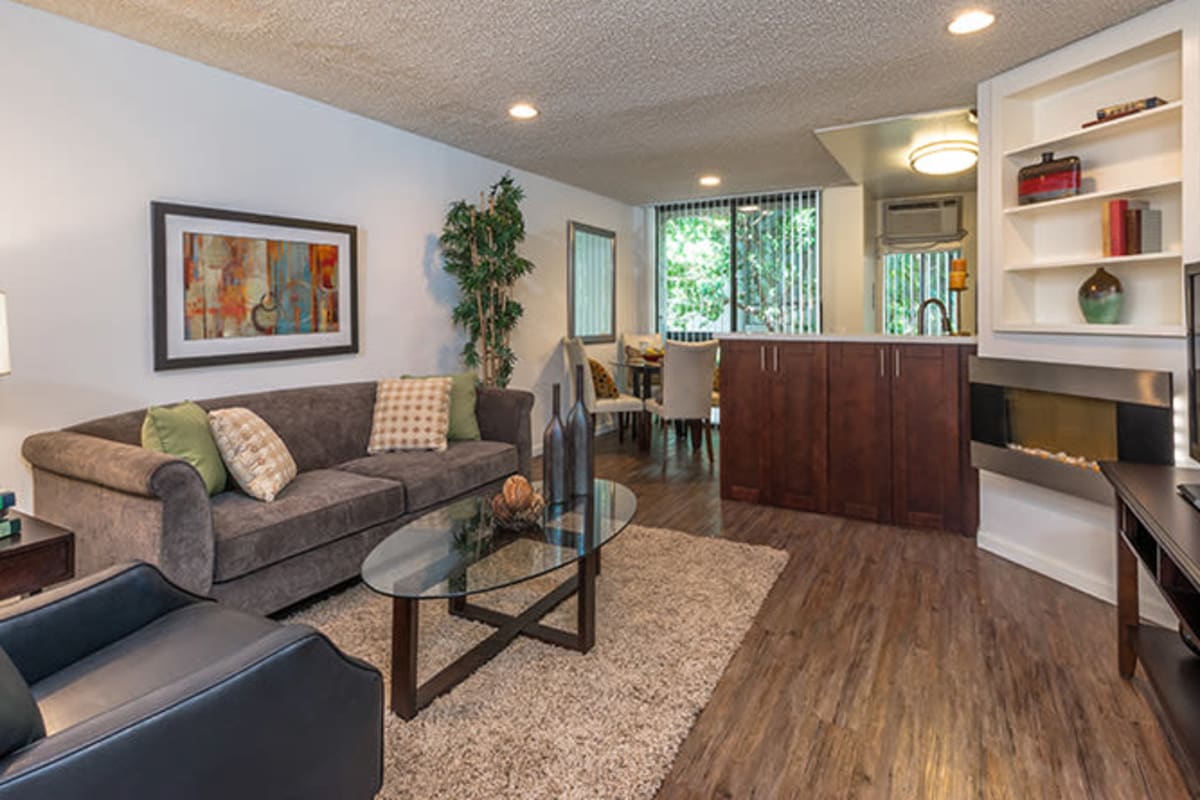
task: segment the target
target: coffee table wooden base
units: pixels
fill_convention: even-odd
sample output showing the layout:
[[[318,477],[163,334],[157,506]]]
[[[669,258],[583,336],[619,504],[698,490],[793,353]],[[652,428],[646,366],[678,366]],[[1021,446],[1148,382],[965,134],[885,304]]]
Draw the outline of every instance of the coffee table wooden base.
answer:
[[[515,617],[467,602],[465,597],[449,599],[449,610],[452,615],[492,625],[496,631],[419,687],[417,681],[417,660],[419,623],[418,598],[393,597],[392,684],[390,705],[393,712],[405,720],[410,720],[437,697],[449,691],[498,654],[512,641],[522,635],[586,654],[593,647],[595,638],[595,583],[599,568],[599,550],[578,559],[577,573]],[[572,632],[541,624],[540,620],[573,595],[578,596],[577,629]]]

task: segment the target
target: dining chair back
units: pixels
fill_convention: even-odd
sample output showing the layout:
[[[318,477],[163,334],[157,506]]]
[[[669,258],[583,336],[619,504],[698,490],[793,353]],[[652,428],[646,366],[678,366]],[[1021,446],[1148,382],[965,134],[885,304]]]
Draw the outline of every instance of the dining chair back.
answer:
[[[583,387],[583,398],[585,407],[589,413],[596,413],[597,400],[589,364],[589,358],[584,344],[581,338],[564,337],[562,341],[567,376],[566,380],[569,388],[564,396],[569,398],[572,405],[576,400],[576,366],[582,366],[584,374]]]
[[[714,341],[690,343],[667,340],[665,344],[662,373],[662,391],[661,410],[656,412],[666,420],[705,420],[710,416],[713,379],[719,343]]]

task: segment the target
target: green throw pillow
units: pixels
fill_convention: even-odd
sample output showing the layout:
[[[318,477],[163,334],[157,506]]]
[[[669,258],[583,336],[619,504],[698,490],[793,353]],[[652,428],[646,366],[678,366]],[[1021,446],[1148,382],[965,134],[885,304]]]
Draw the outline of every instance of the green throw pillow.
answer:
[[[420,376],[415,377],[452,377],[449,425],[447,439],[451,441],[480,440],[481,435],[476,414],[476,390],[477,378],[475,372],[464,372],[450,375]],[[415,376],[403,375],[403,379]]]
[[[144,448],[178,457],[193,465],[199,472],[210,495],[224,491],[227,480],[227,472],[209,426],[207,412],[194,402],[186,401],[173,407],[148,407],[141,431],[141,441]]]

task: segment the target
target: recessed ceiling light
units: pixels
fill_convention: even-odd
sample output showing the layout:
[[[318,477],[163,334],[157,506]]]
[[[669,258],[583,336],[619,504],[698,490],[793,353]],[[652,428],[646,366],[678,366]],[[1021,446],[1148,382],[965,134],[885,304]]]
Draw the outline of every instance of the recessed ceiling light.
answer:
[[[949,23],[948,30],[953,34],[963,35],[978,32],[993,24],[995,16],[987,11],[980,9],[971,9],[960,13]]]
[[[956,174],[968,170],[976,164],[978,159],[978,147],[976,143],[968,140],[944,140],[931,143],[917,148],[910,152],[909,161],[911,168],[918,173],[937,176]]]
[[[699,185],[706,187],[715,187],[721,185],[721,178],[716,175],[704,175],[699,178]]]
[[[529,120],[537,117],[539,113],[538,109],[531,104],[522,102],[510,106],[508,114],[515,119],[522,120]]]

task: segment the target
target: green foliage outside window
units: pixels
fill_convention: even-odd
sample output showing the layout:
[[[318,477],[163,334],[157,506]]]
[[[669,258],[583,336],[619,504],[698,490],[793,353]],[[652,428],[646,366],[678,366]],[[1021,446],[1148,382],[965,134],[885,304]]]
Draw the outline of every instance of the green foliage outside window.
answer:
[[[737,330],[780,332],[818,332],[820,328],[820,298],[818,244],[819,222],[816,193],[804,192],[742,205],[732,201],[708,205],[661,208],[658,217],[659,259],[664,323],[667,331],[718,332],[733,330],[734,322],[731,313],[731,244],[735,249],[737,268]],[[731,224],[736,227],[731,238]]]
[[[957,318],[958,295],[949,291],[949,272],[951,260],[961,257],[961,249],[937,251],[894,252],[885,254],[883,269],[883,333],[895,335],[912,335],[918,332],[917,310],[925,299],[932,297],[942,300],[946,305],[952,325]],[[927,307],[927,333],[935,335],[942,333],[940,318],[936,309]]]

